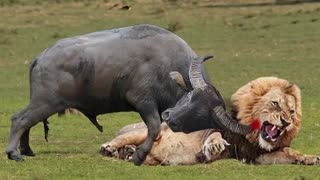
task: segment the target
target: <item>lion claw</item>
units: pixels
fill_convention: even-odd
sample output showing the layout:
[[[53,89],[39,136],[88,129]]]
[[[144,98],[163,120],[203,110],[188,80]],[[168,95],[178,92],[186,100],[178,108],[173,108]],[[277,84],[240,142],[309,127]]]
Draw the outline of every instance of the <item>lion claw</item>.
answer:
[[[116,148],[111,145],[107,143],[106,143],[102,145],[100,151],[101,154],[105,156],[112,157],[118,157],[117,148]]]
[[[215,138],[211,138],[205,141],[204,145],[202,147],[202,153],[205,154],[208,159],[211,159],[212,156],[218,154],[219,154],[225,150],[225,147],[230,145],[227,141],[220,137],[213,137]]]

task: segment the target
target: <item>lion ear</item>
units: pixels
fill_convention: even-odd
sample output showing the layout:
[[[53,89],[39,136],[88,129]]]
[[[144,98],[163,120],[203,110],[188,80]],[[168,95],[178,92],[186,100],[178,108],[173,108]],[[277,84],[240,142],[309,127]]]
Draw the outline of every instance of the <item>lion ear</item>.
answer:
[[[288,82],[286,89],[289,89],[293,87],[294,83],[290,82]]]
[[[293,90],[292,88],[294,87],[294,83],[290,82],[288,82],[285,88],[285,90],[288,94],[289,93]]]

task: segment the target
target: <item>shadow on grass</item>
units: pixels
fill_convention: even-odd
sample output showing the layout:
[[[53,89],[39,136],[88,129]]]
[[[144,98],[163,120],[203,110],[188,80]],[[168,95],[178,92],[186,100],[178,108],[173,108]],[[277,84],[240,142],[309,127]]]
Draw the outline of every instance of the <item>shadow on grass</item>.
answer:
[[[235,4],[231,4],[213,5],[207,5],[203,7],[212,8],[229,8],[246,7],[257,7],[274,6],[291,5],[298,5],[304,3],[320,3],[320,0],[297,0],[293,1],[286,1],[280,2],[282,1],[271,2],[251,3]]]

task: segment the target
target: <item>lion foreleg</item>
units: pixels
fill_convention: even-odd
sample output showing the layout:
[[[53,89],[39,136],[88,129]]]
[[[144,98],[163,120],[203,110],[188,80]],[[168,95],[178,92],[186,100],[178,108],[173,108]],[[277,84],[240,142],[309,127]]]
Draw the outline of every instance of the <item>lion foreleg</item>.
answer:
[[[135,130],[127,132],[117,136],[109,142],[107,142],[101,145],[101,151],[100,149],[101,154],[112,157],[115,157],[123,159],[130,159],[130,155],[132,155],[135,150],[135,147],[143,143],[145,140],[147,136],[147,128],[140,128]]]
[[[260,164],[293,164],[312,165],[319,165],[320,163],[320,157],[312,155],[306,155],[292,149],[288,147],[286,147],[281,150],[270,153],[268,153],[261,155],[257,158],[256,157],[256,162]]]
[[[215,155],[220,154],[221,152],[225,150],[225,146],[229,146],[230,145],[227,141],[222,138],[221,133],[217,132],[214,132],[206,139],[202,146],[202,150],[201,152],[205,155],[207,160],[210,161],[214,159]]]

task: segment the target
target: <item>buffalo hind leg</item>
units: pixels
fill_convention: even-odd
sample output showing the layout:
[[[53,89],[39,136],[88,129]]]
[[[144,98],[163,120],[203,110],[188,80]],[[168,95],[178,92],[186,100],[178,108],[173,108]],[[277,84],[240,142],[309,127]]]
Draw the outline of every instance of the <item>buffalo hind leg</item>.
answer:
[[[43,103],[44,104],[33,105],[35,104],[30,103],[27,107],[12,117],[12,121],[10,133],[9,143],[6,150],[6,153],[9,159],[15,160],[18,161],[23,161],[22,154],[27,155],[34,155],[29,145],[29,138],[30,128],[37,124],[37,123],[43,121],[41,120],[46,119],[53,114],[57,112],[56,110],[55,112],[55,106],[50,106]],[[21,140],[20,149],[21,150],[21,154],[17,150],[19,143],[20,139]]]
[[[19,148],[21,155],[31,156],[35,156],[35,155],[32,150],[29,144],[29,140],[30,128],[26,130],[22,135],[20,139],[20,144]],[[44,129],[45,139],[48,143],[48,133],[49,129],[48,126],[49,122],[47,120],[43,120],[44,125]]]
[[[139,146],[137,148],[135,152],[132,157],[132,160],[135,165],[141,165],[144,161],[151,150],[153,144],[157,137],[160,132],[160,127],[161,121],[160,116],[157,110],[149,111],[145,108],[149,106],[144,106],[145,109],[141,111],[139,111],[140,115],[145,123],[148,129],[147,133],[147,137],[143,144],[142,144]]]
[[[26,130],[22,135],[20,139],[20,145],[19,147],[21,155],[31,156],[35,156],[35,155],[30,147],[29,142],[29,140],[30,128]]]

